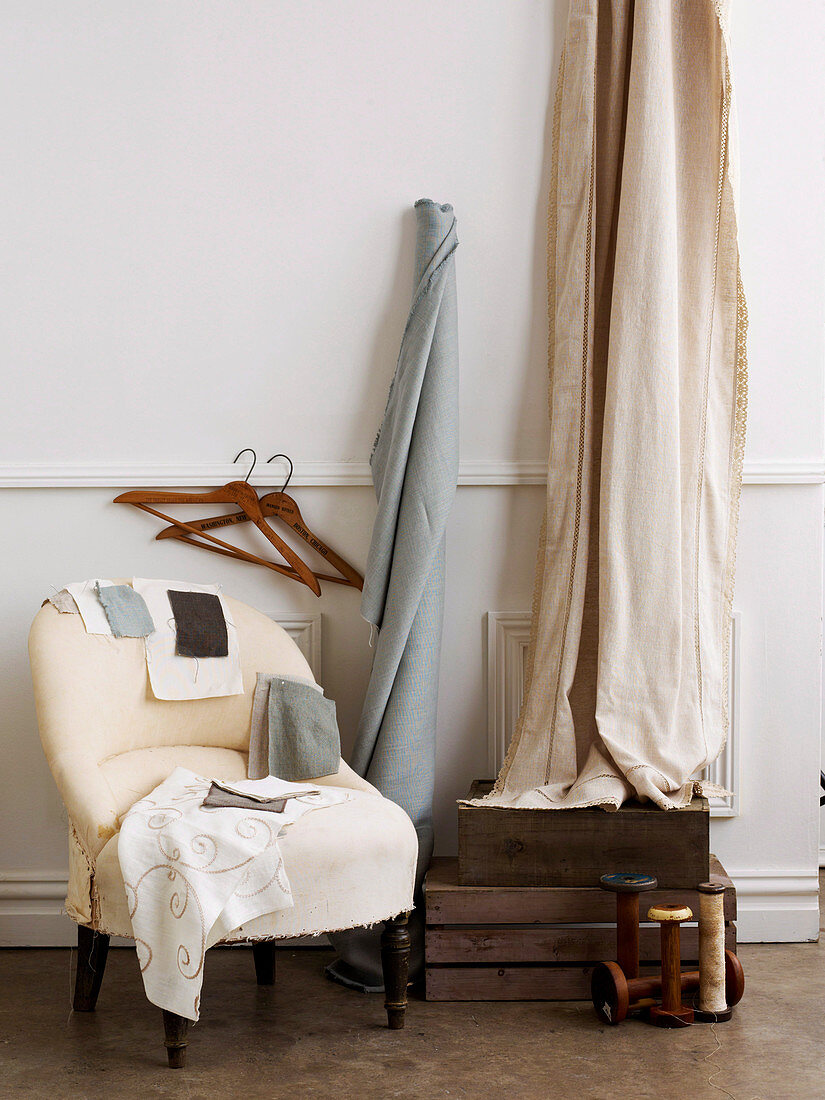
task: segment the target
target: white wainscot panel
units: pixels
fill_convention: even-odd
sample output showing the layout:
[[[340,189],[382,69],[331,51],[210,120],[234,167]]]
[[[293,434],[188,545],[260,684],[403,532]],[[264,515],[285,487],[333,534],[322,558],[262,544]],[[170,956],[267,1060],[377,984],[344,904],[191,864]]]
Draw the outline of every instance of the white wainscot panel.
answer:
[[[322,616],[321,612],[295,614],[287,612],[270,612],[269,617],[276,621],[296,643],[306,659],[316,681],[322,682]]]

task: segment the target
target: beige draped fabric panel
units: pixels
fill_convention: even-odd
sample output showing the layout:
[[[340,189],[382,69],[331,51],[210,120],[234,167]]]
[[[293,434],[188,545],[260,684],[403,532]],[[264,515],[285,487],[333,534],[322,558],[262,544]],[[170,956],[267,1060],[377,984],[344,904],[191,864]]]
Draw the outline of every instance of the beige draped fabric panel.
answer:
[[[727,5],[706,0],[572,0],[555,105],[552,183],[549,209],[550,433],[546,511],[539,547],[525,700],[511,747],[488,804],[561,809],[599,805],[609,809],[640,795],[667,809],[686,805],[694,792],[693,777],[721,753],[728,728],[727,674],[737,519],[744,444],[746,391],[745,337],[746,310],[739,272],[736,200],[736,140],[729,56]]]

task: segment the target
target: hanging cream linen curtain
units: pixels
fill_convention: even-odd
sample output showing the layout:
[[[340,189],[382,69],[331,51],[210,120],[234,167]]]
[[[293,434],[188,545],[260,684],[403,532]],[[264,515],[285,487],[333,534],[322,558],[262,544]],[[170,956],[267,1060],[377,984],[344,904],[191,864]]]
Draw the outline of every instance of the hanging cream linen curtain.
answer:
[[[740,281],[736,213],[736,141],[728,44],[728,4],[702,0],[572,0],[557,90],[549,229],[550,396],[551,435],[545,520],[540,540],[525,700],[511,748],[488,804],[539,808],[616,807],[630,797],[648,798],[663,808],[680,807],[693,797],[692,776],[718,756],[728,735],[727,664],[746,400],[745,305]]]

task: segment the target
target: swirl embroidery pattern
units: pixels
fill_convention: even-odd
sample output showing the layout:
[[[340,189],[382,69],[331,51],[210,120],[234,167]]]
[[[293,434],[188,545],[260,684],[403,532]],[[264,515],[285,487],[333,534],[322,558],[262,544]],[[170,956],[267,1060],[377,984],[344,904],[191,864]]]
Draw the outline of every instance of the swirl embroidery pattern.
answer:
[[[292,893],[277,840],[283,829],[311,809],[347,800],[346,790],[293,784],[271,777],[232,784],[240,792],[275,797],[297,790],[312,791],[312,798],[294,797],[285,802],[282,814],[229,807],[212,808],[201,805],[212,782],[181,767],[124,816],[118,842],[118,852],[141,973],[148,999],[159,1007],[197,1021],[206,950],[234,929],[260,915],[292,907]]]

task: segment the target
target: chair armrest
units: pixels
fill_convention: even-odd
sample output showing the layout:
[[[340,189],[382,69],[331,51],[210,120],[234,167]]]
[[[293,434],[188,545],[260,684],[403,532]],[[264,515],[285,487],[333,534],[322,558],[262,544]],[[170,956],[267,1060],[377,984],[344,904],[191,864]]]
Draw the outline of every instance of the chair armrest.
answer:
[[[119,825],[114,797],[94,758],[80,750],[66,750],[56,755],[46,753],[49,766],[78,839],[88,858],[93,861],[105,845],[119,830]]]
[[[326,785],[362,791],[381,797],[379,791],[366,780],[359,776],[353,770],[342,758],[337,773],[322,777],[313,779],[312,782],[322,785]]]
[[[88,858],[93,860],[118,829],[116,803],[112,790],[100,770],[95,750],[91,746],[87,718],[72,705],[71,679],[72,669],[58,668],[56,676],[54,649],[49,643],[50,611],[52,616],[60,614],[52,608],[45,607],[35,617],[29,637],[29,652],[39,730],[45,756],[79,842]]]

